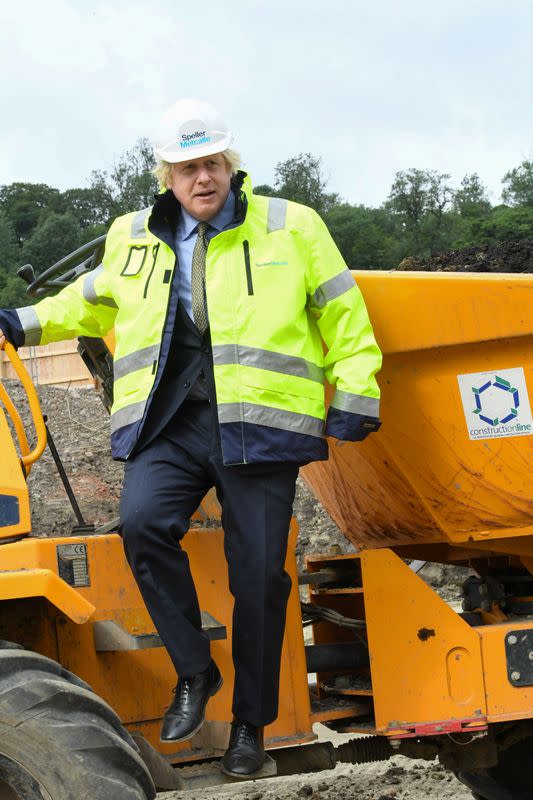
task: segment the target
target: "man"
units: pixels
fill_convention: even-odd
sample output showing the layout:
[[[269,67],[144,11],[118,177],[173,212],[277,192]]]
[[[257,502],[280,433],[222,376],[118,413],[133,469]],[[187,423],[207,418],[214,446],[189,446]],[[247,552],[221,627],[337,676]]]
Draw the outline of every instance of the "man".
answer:
[[[311,209],[277,198],[253,196],[249,176],[238,170],[239,156],[229,148],[233,137],[217,112],[208,104],[182,99],[163,116],[155,144],[163,190],[153,207],[118,218],[109,231],[102,267],[34,306],[0,313],[0,326],[14,345],[39,344],[79,335],[100,336],[115,327],[114,402],[111,419],[113,455],[126,461],[120,526],[128,559],[148,609],[179,675],[175,696],[163,720],[162,741],[188,740],[203,723],[207,701],[219,690],[223,680],[210,655],[186,555],[179,545],[194,511],[213,484],[220,500],[231,591],[234,596],[233,649],[235,672],[232,732],[221,766],[229,776],[247,777],[260,771],[264,761],[263,728],[277,717],[280,660],[290,579],[283,569],[298,466],[327,456],[326,435],[356,442],[378,427],[379,391],[374,377],[382,362],[361,295],[321,219]],[[337,388],[326,420],[323,377]]]

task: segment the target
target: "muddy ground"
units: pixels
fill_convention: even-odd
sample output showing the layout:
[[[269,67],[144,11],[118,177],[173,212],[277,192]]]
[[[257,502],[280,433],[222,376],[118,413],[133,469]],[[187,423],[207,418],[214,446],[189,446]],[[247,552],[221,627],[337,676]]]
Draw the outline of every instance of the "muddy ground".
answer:
[[[399,800],[406,797],[415,800],[465,800],[472,796],[455,778],[437,763],[415,762],[399,756],[388,762],[360,766],[340,765],[334,770],[313,775],[302,775],[229,785],[199,791],[163,793],[160,800],[227,800],[234,797],[244,800],[351,800]],[[86,521],[100,526],[117,516],[124,465],[111,461],[108,416],[98,396],[92,389],[40,387],[38,391],[43,412],[48,418],[48,424],[71,481]],[[48,449],[34,468],[29,478],[34,536],[70,535],[76,522],[50,453]],[[346,552],[353,549],[303,482],[299,478],[294,512],[300,527],[297,555],[301,569],[305,553]],[[448,600],[457,600],[465,571],[439,565],[427,565],[421,574]],[[29,418],[23,392],[17,382],[5,381],[6,386],[28,426]],[[337,744],[351,737],[330,733],[324,726],[318,725],[316,730],[320,738],[333,738]]]

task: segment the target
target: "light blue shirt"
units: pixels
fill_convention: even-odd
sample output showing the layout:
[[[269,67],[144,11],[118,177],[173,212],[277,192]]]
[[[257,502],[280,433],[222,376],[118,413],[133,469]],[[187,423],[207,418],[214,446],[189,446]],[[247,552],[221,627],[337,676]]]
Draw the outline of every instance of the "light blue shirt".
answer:
[[[199,221],[192,216],[182,207],[176,231],[175,244],[179,273],[178,296],[191,319],[193,319],[191,289],[192,257],[197,238],[197,230]],[[222,231],[235,226],[235,194],[230,190],[227,198],[219,213],[208,222],[207,238],[209,240]]]

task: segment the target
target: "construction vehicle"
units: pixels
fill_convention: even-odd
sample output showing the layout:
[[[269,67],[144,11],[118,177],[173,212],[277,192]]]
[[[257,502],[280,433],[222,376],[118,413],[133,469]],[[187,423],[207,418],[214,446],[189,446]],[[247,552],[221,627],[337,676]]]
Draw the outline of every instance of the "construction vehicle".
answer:
[[[309,555],[305,572],[298,576],[294,554],[297,526],[293,521],[286,567],[293,580],[282,659],[279,718],[264,731],[269,757],[261,776],[330,769],[340,760],[355,763],[384,760],[395,754],[439,760],[462,780],[479,800],[524,800],[533,796],[533,775],[527,764],[533,749],[533,426],[529,399],[533,392],[533,281],[531,275],[356,272],[383,354],[381,431],[360,443],[330,443],[330,461],[306,465],[301,474],[357,551]],[[224,676],[224,689],[209,703],[205,725],[191,741],[172,745],[159,742],[160,723],[176,677],[127,566],[120,537],[112,528],[55,539],[32,536],[26,475],[46,445],[47,437],[34,388],[11,347],[6,349],[27,391],[36,429],[36,443],[31,451],[19,415],[2,387],[1,398],[12,425],[0,414],[0,800],[148,800],[159,790],[225,783],[216,763],[227,743],[233,676],[230,644],[232,603],[227,584],[222,529],[211,521],[220,515],[214,498],[208,495],[195,518],[212,522],[191,528],[185,540],[214,657]],[[474,571],[464,584],[462,608],[450,606],[416,573],[420,560],[468,566]],[[97,240],[36,278],[26,269],[30,293],[39,294],[64,284],[98,264],[102,242]],[[81,342],[84,359],[101,377],[109,402],[111,342]],[[317,742],[312,725],[318,721],[338,732],[360,734],[338,746]],[[309,594],[301,604],[298,585]]]

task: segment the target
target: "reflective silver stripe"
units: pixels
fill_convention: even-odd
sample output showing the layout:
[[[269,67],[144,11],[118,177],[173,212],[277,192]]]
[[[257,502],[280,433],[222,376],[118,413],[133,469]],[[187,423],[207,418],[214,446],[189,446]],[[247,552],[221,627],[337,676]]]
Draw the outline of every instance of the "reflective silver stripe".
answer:
[[[319,309],[323,308],[328,302],[353,288],[355,284],[351,271],[347,269],[346,270],[321,284],[310,298],[310,305]]]
[[[146,238],[147,234],[145,227],[145,223],[151,211],[152,207],[151,206],[137,212],[132,220],[131,231],[130,235],[132,239],[142,239]]]
[[[42,328],[35,309],[32,306],[15,309],[18,315],[25,337],[24,342],[25,346],[34,346],[40,343],[42,335]]]
[[[110,421],[111,431],[113,433],[117,431],[117,430],[142,419],[146,405],[146,400],[134,403],[112,413]]]
[[[379,417],[379,399],[361,395],[349,393],[336,389],[331,406],[339,410],[367,416]]]
[[[279,198],[269,198],[268,208],[267,229],[267,234],[275,231],[284,229],[286,224],[286,217],[288,204],[287,200]]]
[[[324,439],[324,422],[318,418],[303,414],[250,403],[240,403],[223,403],[218,405],[219,423],[244,422],[261,425],[277,429],[305,434]]]
[[[235,344],[213,346],[213,357],[215,365],[239,364],[304,378],[321,383],[324,381],[324,372],[323,368],[314,363],[300,357],[291,356],[254,347]]]
[[[159,350],[159,345],[151,345],[131,353],[116,360],[113,365],[114,379],[117,380],[131,373],[152,365],[158,356]]]
[[[111,298],[104,297],[97,294],[94,286],[96,278],[103,272],[103,266],[101,265],[89,273],[85,279],[83,287],[83,296],[86,301],[93,305],[99,304],[114,308],[118,308],[116,302]]]

